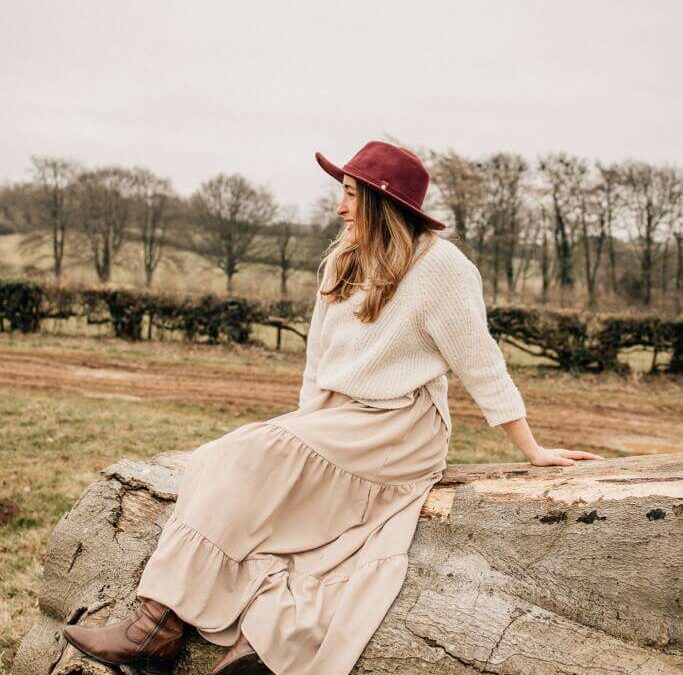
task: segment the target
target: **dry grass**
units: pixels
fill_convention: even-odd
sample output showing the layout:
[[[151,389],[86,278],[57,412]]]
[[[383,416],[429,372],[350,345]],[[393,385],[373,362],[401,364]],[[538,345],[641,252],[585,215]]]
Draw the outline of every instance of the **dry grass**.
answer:
[[[156,402],[133,404],[115,400],[99,401],[58,393],[13,392],[0,395],[0,488],[3,497],[18,505],[18,514],[8,525],[1,526],[0,563],[0,672],[7,673],[19,640],[37,616],[37,598],[42,570],[42,560],[50,532],[61,515],[69,509],[86,486],[98,477],[97,471],[123,456],[145,458],[170,449],[190,449],[209,439],[220,436],[244,421],[195,406],[170,405]]]
[[[214,293],[221,295],[226,293],[226,278],[222,271],[205,259],[190,252],[167,250],[164,254],[154,276],[152,289],[162,289],[166,292],[184,294]],[[22,235],[0,235],[0,274],[6,276],[28,272],[33,276],[49,275],[52,265],[49,246],[34,246],[30,253],[22,250],[21,245]],[[274,267],[260,264],[244,264],[233,278],[233,294],[253,299],[268,300],[280,297],[280,271]],[[121,250],[112,271],[112,284],[138,288],[144,287],[141,245],[126,242]],[[98,284],[98,280],[92,263],[87,260],[80,261],[70,254],[67,241],[67,253],[65,257],[62,277],[64,283]],[[307,300],[313,297],[315,285],[314,275],[310,272],[295,270],[289,274],[288,285],[289,296],[294,300]]]

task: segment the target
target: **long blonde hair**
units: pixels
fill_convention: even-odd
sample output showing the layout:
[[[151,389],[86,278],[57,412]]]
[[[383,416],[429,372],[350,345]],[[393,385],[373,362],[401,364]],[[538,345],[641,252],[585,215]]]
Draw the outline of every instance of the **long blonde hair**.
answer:
[[[350,297],[358,287],[363,286],[368,292],[355,315],[361,322],[371,322],[375,320],[383,307],[393,296],[399,283],[411,267],[426,251],[433,241],[428,241],[421,254],[415,258],[415,252],[423,238],[436,239],[437,235],[420,218],[398,203],[357,181],[356,185],[357,201],[355,221],[355,242],[349,241],[343,229],[330,243],[321,262],[325,267],[324,277],[328,282],[328,288],[320,288],[320,293],[328,303],[343,301]]]

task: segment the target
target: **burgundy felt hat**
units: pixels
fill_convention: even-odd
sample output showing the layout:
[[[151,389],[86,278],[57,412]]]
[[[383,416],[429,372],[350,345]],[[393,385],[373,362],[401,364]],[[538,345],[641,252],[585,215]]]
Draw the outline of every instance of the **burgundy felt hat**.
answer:
[[[333,164],[319,152],[315,152],[315,157],[322,169],[341,183],[345,174],[351,176],[376,190],[380,190],[389,197],[398,202],[423,219],[429,228],[439,230],[445,229],[446,225],[432,218],[422,211],[421,207],[428,188],[430,178],[427,170],[420,158],[410,151],[382,141],[369,141],[341,168]]]

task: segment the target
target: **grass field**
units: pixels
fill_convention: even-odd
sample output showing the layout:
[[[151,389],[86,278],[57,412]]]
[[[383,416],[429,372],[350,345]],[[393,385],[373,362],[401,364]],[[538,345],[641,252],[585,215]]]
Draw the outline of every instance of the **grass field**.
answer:
[[[207,293],[226,294],[226,278],[223,272],[207,260],[191,252],[165,249],[153,279],[152,290],[161,289],[170,293]],[[49,275],[52,268],[51,248],[46,245],[32,245],[28,251],[22,248],[22,234],[0,235],[0,275],[7,276],[28,273],[32,276]],[[272,266],[255,264],[240,264],[240,271],[233,277],[234,293],[248,298],[265,300],[279,297],[279,270]],[[123,245],[112,271],[112,284],[140,288],[144,286],[144,275],[141,245],[128,242]],[[64,283],[97,284],[98,280],[92,262],[88,259],[87,248],[83,241],[85,255],[76,255],[68,239],[62,274]],[[311,271],[292,270],[288,280],[289,297],[294,300],[307,300],[313,297],[315,280]]]

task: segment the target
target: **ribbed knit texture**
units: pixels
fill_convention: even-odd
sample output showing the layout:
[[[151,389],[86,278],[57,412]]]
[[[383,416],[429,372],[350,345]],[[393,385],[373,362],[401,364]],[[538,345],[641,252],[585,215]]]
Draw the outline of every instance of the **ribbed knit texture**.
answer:
[[[368,292],[361,287],[345,301],[328,305],[318,291],[326,285],[332,268],[332,257],[328,262],[318,288],[307,341],[306,360],[299,400],[300,407],[324,388],[339,391],[369,405],[384,408],[395,408],[408,404],[415,389],[425,384],[451,435],[452,425],[448,403],[447,373],[452,370],[482,411],[489,427],[526,416],[525,403],[507,369],[503,354],[488,328],[481,276],[478,269],[455,244],[437,235],[434,243],[412,266],[374,322],[363,323],[353,315]],[[427,238],[419,244],[421,252]]]

